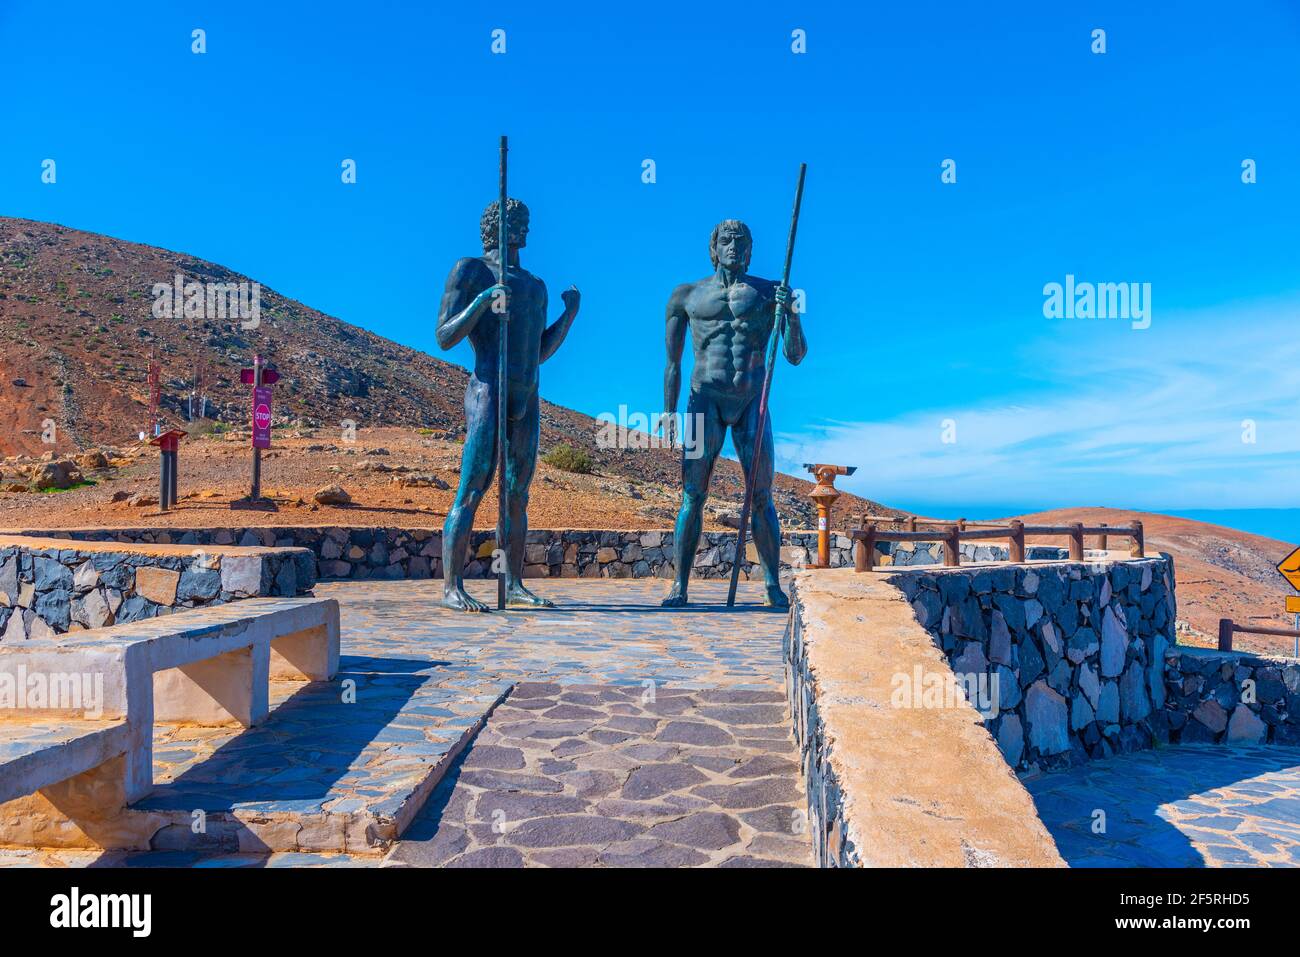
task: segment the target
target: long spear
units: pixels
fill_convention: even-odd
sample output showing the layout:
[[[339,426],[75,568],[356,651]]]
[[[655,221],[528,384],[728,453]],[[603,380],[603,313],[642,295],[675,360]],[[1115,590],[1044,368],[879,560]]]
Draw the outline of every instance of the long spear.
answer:
[[[497,390],[498,510],[496,533],[496,544],[505,559],[498,574],[497,605],[499,611],[506,608],[506,579],[509,557],[506,539],[506,512],[507,508],[506,473],[508,459],[506,426],[507,378],[508,304],[498,314],[499,329]],[[498,250],[499,259],[498,282],[504,286],[507,282],[508,241],[507,236],[507,136],[502,135],[500,141],[498,217],[499,221]]]
[[[760,470],[768,413],[768,401],[774,373],[777,349],[784,325],[785,315],[778,314],[769,340],[764,381],[762,386],[754,444],[749,470],[746,479],[727,600],[727,607],[734,607],[740,567],[746,553],[746,541],[753,491]],[[793,254],[806,172],[806,163],[801,163],[800,167],[784,264],[782,285],[789,286]]]

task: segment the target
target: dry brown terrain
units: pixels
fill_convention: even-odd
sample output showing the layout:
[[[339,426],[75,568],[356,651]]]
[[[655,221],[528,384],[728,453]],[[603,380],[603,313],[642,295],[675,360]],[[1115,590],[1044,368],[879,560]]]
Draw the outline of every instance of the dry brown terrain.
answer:
[[[458,442],[422,435],[417,429],[359,429],[353,442],[336,433],[309,430],[273,440],[273,448],[263,454],[262,484],[272,506],[253,509],[237,505],[249,492],[251,453],[248,433],[209,434],[183,440],[179,458],[179,507],[161,515],[156,505],[158,452],[151,447],[121,448],[129,465],[86,473],[93,485],[46,493],[0,491],[0,525],[10,528],[68,528],[92,526],[301,525],[440,525],[453,498],[462,447]],[[680,498],[680,484],[613,474],[574,474],[539,463],[529,505],[529,523],[536,528],[671,528]],[[787,528],[811,528],[810,482],[779,474],[777,496]],[[734,462],[724,462],[716,479],[706,527],[721,530],[725,516],[736,513],[742,479]],[[339,484],[353,497],[351,506],[316,505],[312,493],[329,484]],[[476,516],[479,528],[495,526],[495,485]],[[29,465],[17,462],[0,464],[0,485],[22,479]],[[857,512],[884,507],[852,496],[841,499]],[[649,452],[627,450],[621,453],[634,461]],[[132,504],[137,493],[153,498],[146,504]],[[429,477],[448,488],[429,486],[422,477]]]

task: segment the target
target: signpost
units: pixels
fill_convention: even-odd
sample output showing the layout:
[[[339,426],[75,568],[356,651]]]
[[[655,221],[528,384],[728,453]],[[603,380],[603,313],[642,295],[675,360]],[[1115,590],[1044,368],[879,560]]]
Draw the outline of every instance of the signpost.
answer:
[[[150,444],[158,446],[160,450],[160,472],[159,505],[161,512],[165,512],[177,503],[178,496],[177,487],[177,457],[179,442],[188,432],[178,429],[171,429],[159,434],[150,440]]]
[[[1293,588],[1300,592],[1300,548],[1297,548],[1277,565],[1277,569]],[[1294,625],[1296,630],[1300,632],[1300,595],[1286,597],[1286,611],[1295,614]],[[1300,657],[1300,637],[1296,637],[1294,649],[1295,657]]]
[[[270,447],[272,414],[272,391],[270,387],[280,378],[274,367],[265,365],[261,356],[256,354],[252,368],[241,369],[241,382],[252,386],[252,441],[253,455],[251,485],[249,500],[254,503],[261,499],[260,489],[261,451]]]

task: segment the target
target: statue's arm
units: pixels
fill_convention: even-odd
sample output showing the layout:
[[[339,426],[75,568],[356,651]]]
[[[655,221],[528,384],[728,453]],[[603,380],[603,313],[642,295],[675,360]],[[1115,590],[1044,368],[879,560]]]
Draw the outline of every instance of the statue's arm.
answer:
[[[669,300],[666,311],[666,365],[664,381],[664,413],[675,413],[680,392],[681,360],[689,321],[685,303],[691,286],[683,285],[675,289]]]
[[[777,284],[775,298],[775,311],[778,323],[784,321],[783,338],[783,352],[788,361],[794,365],[798,365],[806,355],[807,347],[799,313],[794,310],[790,301],[792,291],[787,287]]]
[[[448,277],[441,303],[437,323],[436,336],[441,349],[450,349],[469,335],[488,308],[497,285],[490,283],[483,289],[484,267],[479,260],[468,258],[457,262]]]
[[[565,310],[555,322],[543,332],[540,349],[540,362],[544,362],[557,351],[565,339],[580,308],[580,293],[574,285],[561,294],[565,305]],[[543,315],[549,304],[548,295],[543,286]]]

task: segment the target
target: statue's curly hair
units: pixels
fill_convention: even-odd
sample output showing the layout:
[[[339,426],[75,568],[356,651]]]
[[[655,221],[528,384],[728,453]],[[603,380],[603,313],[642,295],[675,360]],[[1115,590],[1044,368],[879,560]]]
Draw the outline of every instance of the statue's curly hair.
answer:
[[[739,231],[745,242],[747,250],[741,269],[748,269],[752,252],[753,243],[750,229],[742,221],[734,219],[727,219],[719,223],[714,229],[711,235],[709,250],[712,265],[716,269],[718,265],[718,259],[716,249],[717,241],[721,232],[725,229]]]
[[[494,200],[485,210],[481,217],[480,228],[484,252],[491,251],[497,247],[499,239],[498,200]],[[521,227],[526,228],[529,222],[529,210],[523,202],[513,198],[507,198],[507,228],[510,233]]]

